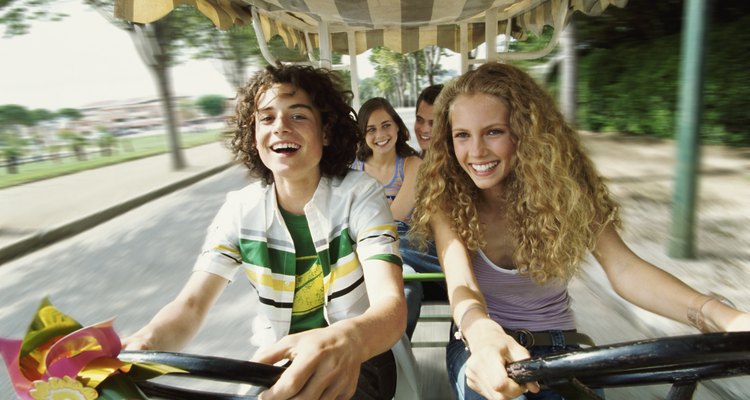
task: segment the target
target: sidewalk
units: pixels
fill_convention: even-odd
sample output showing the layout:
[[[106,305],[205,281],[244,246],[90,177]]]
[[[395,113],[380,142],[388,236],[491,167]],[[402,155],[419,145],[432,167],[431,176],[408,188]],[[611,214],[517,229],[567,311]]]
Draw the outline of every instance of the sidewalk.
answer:
[[[187,167],[179,171],[172,170],[169,153],[13,187],[0,190],[0,265],[9,260],[78,233],[117,216],[154,199],[172,192],[219,172],[233,165],[231,152],[223,143],[217,142],[183,150]]]

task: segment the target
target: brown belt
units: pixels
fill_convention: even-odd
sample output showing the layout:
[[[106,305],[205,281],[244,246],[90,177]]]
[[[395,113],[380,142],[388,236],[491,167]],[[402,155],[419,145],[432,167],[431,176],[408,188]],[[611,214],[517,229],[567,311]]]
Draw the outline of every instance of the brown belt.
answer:
[[[553,340],[552,335],[548,332],[544,331],[538,332],[532,332],[524,329],[518,330],[511,330],[505,329],[506,333],[512,337],[520,344],[526,348],[530,348],[534,346],[552,346],[556,344]],[[580,345],[595,346],[594,341],[587,335],[573,331],[562,331],[563,345]]]

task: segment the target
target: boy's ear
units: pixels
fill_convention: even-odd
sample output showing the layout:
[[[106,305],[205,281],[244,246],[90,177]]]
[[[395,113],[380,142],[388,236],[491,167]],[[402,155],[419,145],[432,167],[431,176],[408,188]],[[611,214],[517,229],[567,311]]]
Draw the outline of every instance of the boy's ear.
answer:
[[[324,146],[328,146],[330,142],[331,128],[332,123],[325,123],[323,127],[323,134],[322,141]]]

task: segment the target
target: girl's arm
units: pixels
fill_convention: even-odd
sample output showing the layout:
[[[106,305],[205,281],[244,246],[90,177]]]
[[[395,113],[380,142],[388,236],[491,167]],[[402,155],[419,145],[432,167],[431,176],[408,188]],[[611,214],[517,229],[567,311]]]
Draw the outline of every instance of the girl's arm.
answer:
[[[505,333],[502,327],[488,317],[484,299],[473,272],[470,255],[462,240],[451,228],[446,215],[442,213],[436,213],[432,218],[431,227],[434,234],[438,256],[446,276],[447,289],[453,317],[467,346],[471,353],[466,370],[467,382],[470,387],[487,398],[496,398],[498,393],[513,399],[527,390],[538,393],[539,387],[535,382],[521,386],[508,378],[505,367],[509,362],[525,359],[529,357],[528,351]]]
[[[404,178],[402,186],[390,207],[394,220],[403,221],[408,221],[414,207],[415,199],[415,190],[418,170],[423,160],[416,156],[411,156],[406,158],[404,168]]]
[[[706,331],[750,331],[750,316],[712,298],[696,291],[674,276],[637,256],[622,240],[611,223],[603,231],[599,237],[593,253],[603,268],[616,293],[635,305],[673,320],[696,326],[696,319],[702,319]],[[692,313],[693,322],[687,316]]]
[[[161,309],[148,324],[132,335],[123,340],[123,348],[130,350],[148,350],[177,351],[184,347],[191,338],[196,334],[208,312],[228,284],[227,280],[217,275],[202,271],[194,271],[186,284],[176,298]]]

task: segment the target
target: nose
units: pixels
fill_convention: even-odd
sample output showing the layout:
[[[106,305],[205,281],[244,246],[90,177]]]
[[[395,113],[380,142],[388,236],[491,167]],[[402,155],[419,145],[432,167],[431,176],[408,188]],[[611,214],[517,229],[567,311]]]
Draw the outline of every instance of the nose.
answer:
[[[473,136],[470,141],[469,155],[473,157],[481,157],[485,155],[487,149],[485,144],[481,137]]]
[[[273,133],[277,134],[288,131],[288,127],[286,118],[284,116],[280,115],[278,116],[277,116],[274,122],[273,129]]]

